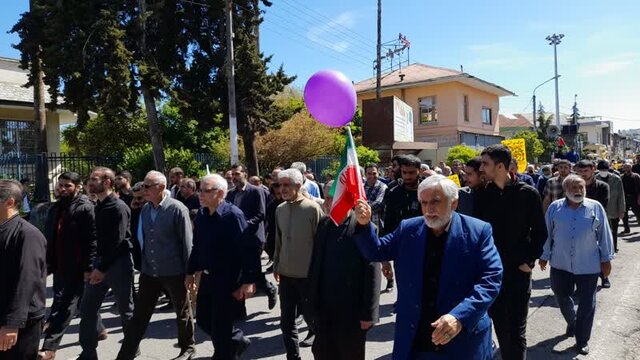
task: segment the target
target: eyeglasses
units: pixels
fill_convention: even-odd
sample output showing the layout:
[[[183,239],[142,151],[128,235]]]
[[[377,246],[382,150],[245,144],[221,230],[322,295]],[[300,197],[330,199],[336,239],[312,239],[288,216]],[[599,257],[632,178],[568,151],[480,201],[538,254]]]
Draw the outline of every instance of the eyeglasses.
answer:
[[[199,194],[206,193],[210,193],[216,190],[218,190],[218,188],[213,188],[209,189],[199,189],[195,191]]]
[[[155,186],[159,185],[159,183],[149,184],[144,183],[141,185],[142,189],[147,189],[152,187]]]

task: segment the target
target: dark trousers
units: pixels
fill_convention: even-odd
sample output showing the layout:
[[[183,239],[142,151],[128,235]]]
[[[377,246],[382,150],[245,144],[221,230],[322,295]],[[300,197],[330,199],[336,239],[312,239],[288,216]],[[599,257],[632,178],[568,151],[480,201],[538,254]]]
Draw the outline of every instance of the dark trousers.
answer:
[[[489,314],[493,321],[502,357],[503,360],[522,360],[526,359],[527,348],[526,333],[527,317],[531,292],[531,273],[526,273],[519,270],[517,266],[511,265],[505,267],[503,275],[503,280],[499,295],[489,310]]]
[[[348,327],[343,324],[336,323],[332,323],[332,319],[322,319],[316,328],[316,335],[313,345],[312,350],[315,360],[365,360],[366,331],[359,329],[359,322]]]
[[[266,279],[265,273],[260,269],[256,276],[257,276],[256,281],[256,292],[263,292],[271,296],[275,296],[277,292],[277,287],[273,283]],[[259,258],[261,257],[263,250],[260,246],[259,253]],[[272,260],[272,256],[270,254],[271,258]]]
[[[587,345],[590,338],[596,306],[596,293],[599,274],[594,274],[576,275],[559,269],[551,268],[550,276],[551,288],[554,293],[557,302],[563,316],[570,326],[575,326],[575,335],[577,345],[581,347]],[[578,298],[578,309],[576,314],[575,305],[572,297],[574,290]]]
[[[619,218],[610,218],[609,221],[610,226],[612,234],[614,246],[614,250],[618,252],[618,236]]]
[[[215,353],[212,359],[228,360],[237,359],[236,352],[243,342],[248,343],[241,329],[235,327],[234,322],[245,316],[244,306],[244,302],[237,301],[232,295],[234,285],[229,285],[227,281],[203,273],[201,279],[197,297],[197,305],[196,317],[197,325],[206,333],[211,337]]]
[[[47,320],[48,326],[44,333],[44,341],[42,349],[56,351],[68,326],[78,311],[84,288],[85,283],[82,277],[69,278],[58,274],[54,274],[53,279],[53,285],[54,297],[50,315]],[[100,314],[98,314],[97,327],[97,332],[99,333],[105,330]]]
[[[279,289],[280,297],[281,319],[280,325],[283,336],[283,340],[287,353],[287,360],[295,360],[300,359],[298,331],[296,324],[296,319],[299,314],[305,315],[305,320],[309,325],[310,321],[306,319],[306,310],[305,305],[307,300],[308,288],[308,280],[305,278],[291,278],[280,275],[280,284]]]
[[[623,219],[623,225],[625,231],[630,231],[629,223],[628,212],[631,209],[634,214],[636,218],[636,221],[640,223],[640,207],[637,203],[637,198],[634,194],[634,196],[626,196],[625,198],[626,208]]]
[[[130,254],[126,254],[116,259],[106,272],[104,280],[100,283],[94,284],[85,283],[85,286],[80,307],[81,318],[79,330],[79,338],[82,349],[83,358],[93,358],[97,359],[97,330],[98,324],[101,320],[99,314],[100,308],[109,289],[112,289],[121,319],[124,334],[127,335],[127,327],[133,312],[133,295],[132,291],[133,273],[133,261]]]
[[[39,341],[42,333],[42,324],[43,318],[27,320],[24,328],[19,329],[17,341],[15,345],[8,351],[0,351],[0,360],[36,360],[37,358]]]
[[[163,289],[167,291],[176,312],[178,333],[178,345],[183,352],[189,348],[195,349],[193,316],[190,302],[188,298],[187,290],[184,284],[185,275],[180,275],[161,277],[152,277],[142,273],[139,278],[139,290],[136,299],[134,312],[117,359],[133,359],[140,343],[145,333],[153,313],[159,297]]]

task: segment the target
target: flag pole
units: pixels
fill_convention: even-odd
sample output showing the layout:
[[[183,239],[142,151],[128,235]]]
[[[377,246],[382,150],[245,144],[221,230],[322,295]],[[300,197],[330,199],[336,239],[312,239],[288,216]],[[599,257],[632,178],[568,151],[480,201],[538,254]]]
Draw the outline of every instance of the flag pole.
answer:
[[[366,197],[364,193],[364,182],[362,179],[362,175],[360,171],[360,167],[359,160],[357,156],[357,151],[355,156],[357,163],[357,175],[361,181],[357,183],[361,186],[358,186],[358,194],[361,199],[365,199]],[[349,125],[345,125],[346,128],[350,144],[350,145],[354,150],[355,153],[356,148],[354,140],[352,136],[351,130]]]

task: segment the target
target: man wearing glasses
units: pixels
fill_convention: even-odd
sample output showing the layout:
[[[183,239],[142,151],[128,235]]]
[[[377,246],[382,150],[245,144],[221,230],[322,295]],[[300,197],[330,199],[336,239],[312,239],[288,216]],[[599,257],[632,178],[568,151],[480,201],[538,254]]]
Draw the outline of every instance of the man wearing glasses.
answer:
[[[197,305],[196,318],[199,327],[211,337],[215,352],[212,359],[227,360],[238,359],[250,344],[249,340],[245,338],[242,331],[234,326],[234,322],[246,317],[245,300],[255,293],[260,262],[259,253],[259,242],[255,236],[247,236],[248,224],[242,211],[236,206],[226,200],[228,186],[226,180],[218,174],[206,175],[201,181],[199,192],[199,198],[203,207],[198,213],[195,220],[194,246],[189,261],[189,272],[185,279],[185,284],[190,291],[197,292]]]
[[[110,287],[113,291],[120,315],[125,335],[127,334],[127,327],[133,311],[133,297],[132,293],[133,271],[133,261],[131,256],[130,215],[130,208],[114,194],[113,189],[115,181],[115,174],[110,168],[98,167],[92,171],[88,184],[89,192],[95,195],[98,200],[95,210],[95,223],[97,239],[97,250],[92,249],[91,256],[92,271],[85,273],[85,286],[80,308],[81,316],[79,332],[79,338],[82,350],[79,360],[92,360],[97,359],[97,328],[100,308]]]
[[[148,202],[141,211],[138,229],[138,237],[142,244],[141,255],[141,274],[139,280],[139,289],[134,313],[119,353],[117,359],[129,360],[134,358],[139,344],[143,337],[160,295],[163,290],[167,291],[176,312],[178,333],[178,345],[181,350],[176,360],[187,360],[192,358],[195,353],[194,329],[192,311],[184,282],[188,261],[192,246],[192,228],[188,210],[185,205],[165,192],[168,180],[161,172],[151,171],[146,176],[143,183],[144,197]]]

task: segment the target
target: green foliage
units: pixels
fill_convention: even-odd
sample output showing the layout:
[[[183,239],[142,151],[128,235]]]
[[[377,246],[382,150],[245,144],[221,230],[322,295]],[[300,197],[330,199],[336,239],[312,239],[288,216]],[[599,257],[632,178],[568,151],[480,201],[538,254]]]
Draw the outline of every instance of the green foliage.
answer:
[[[465,145],[456,145],[448,149],[446,160],[447,164],[451,164],[453,160],[457,159],[461,160],[463,164],[474,157],[479,155],[479,151]]]
[[[544,153],[544,146],[542,141],[538,138],[538,133],[533,131],[528,130],[524,130],[516,133],[512,138],[515,139],[525,139],[526,154],[528,163],[535,163],[540,156]]]
[[[116,154],[123,154],[127,149],[148,143],[146,120],[143,112],[139,111],[129,116],[115,117],[108,118],[105,114],[101,113],[97,117],[89,119],[83,127],[77,124],[66,127],[62,132],[63,143],[68,152],[85,155],[97,155],[112,156]]]
[[[543,153],[539,156],[538,160],[544,162],[550,162],[553,154],[556,148],[555,141],[547,135],[547,131],[552,122],[553,118],[554,118],[553,114],[546,114],[544,106],[540,102],[538,109],[538,117],[536,120],[538,123],[538,132],[537,130],[538,137],[542,143],[543,149]]]
[[[368,164],[374,163],[379,164],[380,160],[378,152],[365,146],[359,145],[356,149],[359,165],[364,168]],[[336,174],[339,169],[340,165],[340,160],[335,160],[330,163],[322,172],[322,176],[325,177],[328,175],[332,175],[335,179]],[[344,148],[344,137],[342,137],[343,146]]]
[[[125,169],[131,171],[135,179],[142,180],[147,172],[154,169],[154,164],[151,145],[147,144],[141,146],[129,148],[124,154],[123,161],[120,166],[121,169]],[[187,176],[195,175],[202,176],[205,172],[205,166],[196,160],[195,161],[194,155],[189,149],[177,149],[166,147],[164,148],[167,168],[176,167],[181,167]]]

